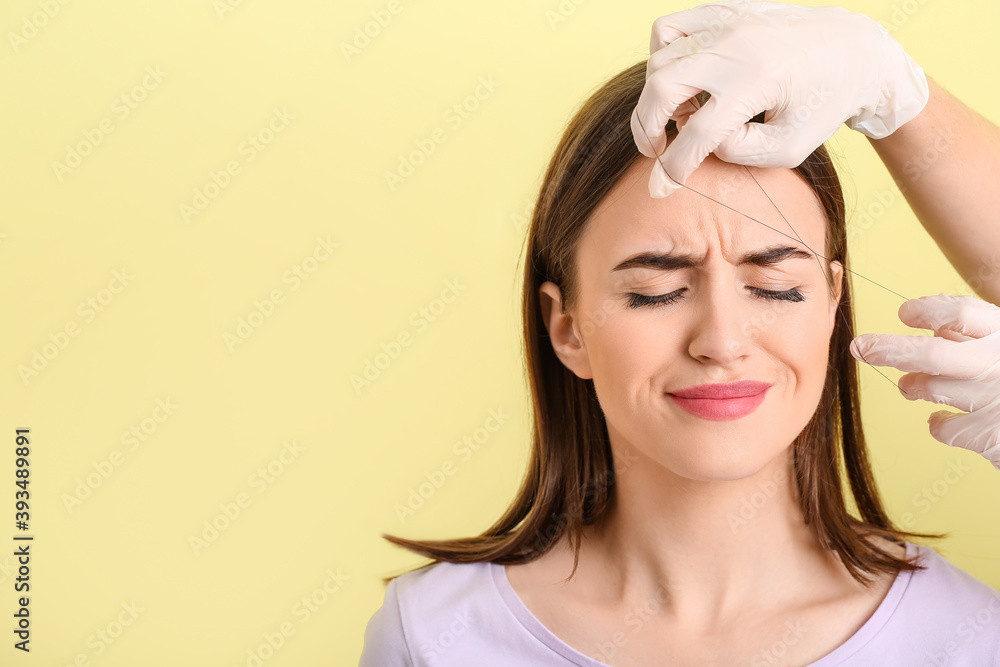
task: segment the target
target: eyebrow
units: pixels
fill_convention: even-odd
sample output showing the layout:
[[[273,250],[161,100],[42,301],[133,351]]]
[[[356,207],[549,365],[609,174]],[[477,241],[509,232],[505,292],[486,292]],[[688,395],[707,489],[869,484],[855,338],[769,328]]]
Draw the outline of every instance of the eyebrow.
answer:
[[[626,259],[613,268],[611,272],[639,268],[647,268],[663,271],[671,271],[689,268],[698,268],[704,264],[705,258],[691,255],[678,255],[667,253],[643,252]],[[771,246],[752,251],[743,255],[737,265],[751,264],[763,267],[771,266],[787,259],[810,259],[814,256],[799,248],[788,246]]]

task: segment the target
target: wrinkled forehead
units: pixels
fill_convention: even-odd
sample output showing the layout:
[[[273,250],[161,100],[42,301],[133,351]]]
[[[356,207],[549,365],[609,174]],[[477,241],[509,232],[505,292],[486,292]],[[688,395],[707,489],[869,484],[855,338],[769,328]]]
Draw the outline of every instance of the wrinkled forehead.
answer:
[[[817,196],[805,179],[792,169],[748,167],[727,163],[710,154],[686,181],[686,187],[658,200],[649,195],[647,185],[651,169],[659,168],[654,159],[643,157],[630,168],[594,211],[581,238],[578,255],[581,265],[608,267],[633,253],[648,250],[673,250],[701,255],[716,248],[726,260],[734,263],[744,251],[778,243],[807,249],[824,256],[828,221]]]

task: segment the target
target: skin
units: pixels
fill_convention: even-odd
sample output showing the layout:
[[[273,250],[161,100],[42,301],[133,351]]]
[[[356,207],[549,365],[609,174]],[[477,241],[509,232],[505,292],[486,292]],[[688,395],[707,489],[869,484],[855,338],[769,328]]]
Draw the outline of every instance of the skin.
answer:
[[[997,265],[999,253],[989,250],[1000,247],[1000,222],[995,201],[996,182],[1000,182],[1000,128],[966,106],[928,76],[929,98],[927,105],[919,114],[887,137],[869,142],[885,165],[922,225],[958,272],[981,298],[1000,306],[1000,270]]]
[[[687,186],[771,226],[772,230],[685,189],[659,200],[649,197],[645,182],[653,159],[641,158],[596,210],[577,246],[578,298],[565,314],[559,287],[548,281],[540,287],[543,316],[557,356],[579,378],[592,379],[608,424],[617,470],[616,501],[606,521],[586,533],[576,575],[564,584],[572,568],[572,553],[565,539],[538,561],[506,568],[510,582],[532,614],[570,646],[615,665],[654,664],[665,649],[681,664],[730,664],[748,660],[787,635],[788,621],[803,624],[808,630],[793,642],[783,660],[807,662],[823,656],[848,639],[870,616],[893,582],[887,578],[870,591],[863,590],[834,556],[817,545],[804,521],[790,485],[791,444],[814,413],[821,396],[844,267],[821,260],[831,270],[833,290],[816,257],[785,260],[771,267],[736,266],[741,254],[777,244],[825,253],[826,218],[811,188],[792,169],[748,169],[794,227],[793,232],[744,168],[709,156],[688,180]],[[666,393],[698,384],[750,379],[772,383],[762,404],[753,413],[731,421],[709,421],[687,413]],[[644,250],[705,256],[703,267],[669,272],[645,268],[612,272],[614,265]],[[629,309],[627,293],[659,295],[687,288],[676,303]],[[802,302],[763,300],[748,287],[779,291],[797,287],[805,298]],[[739,522],[741,505],[764,488],[770,491],[745,522]],[[596,648],[618,629],[628,640],[611,655]],[[640,632],[624,622],[630,610],[647,608]]]

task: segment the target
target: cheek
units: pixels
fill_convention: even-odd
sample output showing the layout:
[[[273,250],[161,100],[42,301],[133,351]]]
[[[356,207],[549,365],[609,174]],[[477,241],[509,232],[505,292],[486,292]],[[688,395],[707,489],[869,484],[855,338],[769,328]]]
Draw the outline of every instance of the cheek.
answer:
[[[792,348],[801,348],[804,357],[810,356],[808,351],[817,349],[826,345],[829,335],[826,310],[820,307],[792,303],[769,309],[749,319],[745,328],[752,338],[784,344]]]
[[[613,424],[623,428],[628,440],[637,442],[643,439],[635,429],[641,424],[649,424],[653,388],[658,380],[663,378],[678,357],[675,336],[670,327],[653,327],[626,313],[619,312],[609,315],[599,326],[595,326],[586,339],[591,367],[594,390],[610,429]]]
[[[583,332],[596,381],[606,378],[605,382],[619,385],[628,384],[631,380],[640,381],[647,380],[655,370],[662,367],[677,355],[676,342],[677,335],[672,327],[661,324],[657,326],[630,311],[622,309],[616,312],[609,312],[601,319],[594,319],[588,328],[585,323]]]
[[[811,404],[819,396],[825,381],[829,355],[830,331],[828,327],[828,311],[824,304],[788,304],[773,316],[770,323],[757,329],[756,341],[759,346],[766,350],[778,360],[792,376],[788,381],[794,383],[789,389]]]

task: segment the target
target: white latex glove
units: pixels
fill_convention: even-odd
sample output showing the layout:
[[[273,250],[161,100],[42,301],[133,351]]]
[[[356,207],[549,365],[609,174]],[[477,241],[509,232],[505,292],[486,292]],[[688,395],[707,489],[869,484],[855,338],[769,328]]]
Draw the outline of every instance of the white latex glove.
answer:
[[[929,100],[929,88],[923,69],[907,55],[900,44],[875,19],[835,6],[807,7],[776,2],[739,0],[709,3],[658,18],[653,24],[645,86],[630,120],[634,140],[642,155],[660,158],[648,182],[651,196],[664,197],[680,187],[710,152],[730,163],[775,167],[796,167],[844,124],[876,140],[887,136],[917,115]],[[679,120],[691,114],[664,154],[666,142],[664,127],[669,119]],[[712,95],[701,108],[693,97],[703,90]],[[764,124],[746,122],[765,110]]]
[[[856,337],[850,347],[853,357],[874,365],[891,366],[907,372],[898,382],[899,390],[910,400],[919,399],[949,405],[965,412],[936,411],[928,419],[931,435],[942,443],[979,452],[1000,471],[1000,308],[973,296],[939,294],[908,300],[899,308],[899,317],[908,326],[935,330],[934,336],[911,336],[880,334],[864,334]]]

